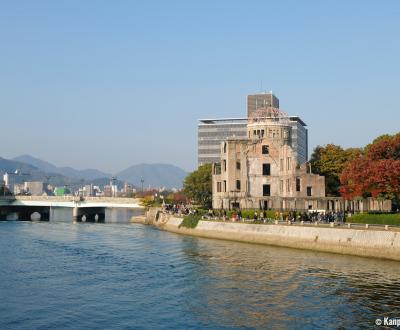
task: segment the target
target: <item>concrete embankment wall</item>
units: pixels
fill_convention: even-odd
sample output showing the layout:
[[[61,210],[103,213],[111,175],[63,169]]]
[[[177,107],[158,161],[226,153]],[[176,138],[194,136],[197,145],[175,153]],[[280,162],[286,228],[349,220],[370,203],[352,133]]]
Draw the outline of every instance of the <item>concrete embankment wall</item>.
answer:
[[[287,225],[264,225],[226,222],[200,221],[195,229],[190,229],[178,226],[182,223],[182,218],[178,218],[167,214],[159,214],[157,221],[152,223],[161,229],[171,232],[195,236],[228,240],[251,243],[263,244],[294,248],[336,253],[368,257],[373,257],[400,261],[400,232],[379,230],[373,230],[318,227]]]
[[[153,207],[149,209],[148,209],[144,215],[139,216],[135,216],[131,218],[131,222],[134,223],[144,224],[148,225],[155,224],[158,219],[158,217],[162,215],[162,213],[160,212],[162,209],[157,207]]]

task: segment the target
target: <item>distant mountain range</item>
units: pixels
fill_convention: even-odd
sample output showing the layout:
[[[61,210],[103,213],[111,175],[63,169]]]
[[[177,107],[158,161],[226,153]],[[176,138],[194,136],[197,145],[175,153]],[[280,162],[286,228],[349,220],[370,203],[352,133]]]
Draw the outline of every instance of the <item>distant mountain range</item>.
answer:
[[[16,161],[32,165],[45,172],[50,173],[55,173],[60,174],[64,176],[76,179],[83,179],[88,181],[99,178],[106,178],[106,177],[110,178],[112,174],[102,172],[98,170],[94,169],[77,170],[70,167],[58,167],[48,162],[34,157],[30,155],[22,155],[12,159]]]
[[[30,164],[18,161],[5,159],[0,157],[0,173],[1,175],[6,172],[10,173],[14,173],[17,171],[18,175],[13,176],[16,183],[21,183],[25,181],[44,181],[50,183],[54,185],[71,185],[75,183],[71,179],[59,174],[55,173],[50,173],[42,170],[37,167]],[[2,180],[1,176],[0,180]]]
[[[84,180],[85,184],[91,183],[102,186],[108,184],[112,175],[95,169],[78,170],[70,167],[58,167],[46,161],[34,157],[30,155],[22,155],[9,160],[0,157],[0,173],[9,172],[13,172],[18,169],[19,173],[16,182],[20,182],[34,180],[44,181],[56,185],[62,185],[77,186]],[[121,187],[125,181],[137,187],[141,187],[143,181],[144,188],[152,187],[181,188],[185,177],[188,173],[176,166],[167,164],[138,164],[130,167],[116,174],[117,180],[116,184]]]

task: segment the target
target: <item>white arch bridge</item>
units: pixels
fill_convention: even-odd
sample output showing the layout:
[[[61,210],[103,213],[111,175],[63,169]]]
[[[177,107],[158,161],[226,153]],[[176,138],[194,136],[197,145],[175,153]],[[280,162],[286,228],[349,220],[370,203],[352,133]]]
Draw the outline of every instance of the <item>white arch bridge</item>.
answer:
[[[144,208],[140,204],[140,200],[132,198],[116,198],[88,197],[84,198],[71,196],[0,196],[0,220],[37,220],[50,221],[55,220],[61,216],[70,216],[72,221],[104,222],[108,212],[114,208],[134,209],[139,214],[144,212]]]

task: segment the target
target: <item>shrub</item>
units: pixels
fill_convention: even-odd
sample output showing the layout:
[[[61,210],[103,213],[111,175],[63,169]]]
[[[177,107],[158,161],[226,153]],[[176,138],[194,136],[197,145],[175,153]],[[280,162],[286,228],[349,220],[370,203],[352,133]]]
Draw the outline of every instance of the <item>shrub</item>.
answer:
[[[196,227],[202,216],[199,214],[192,214],[185,216],[182,222],[179,226],[179,227],[192,228],[192,229]]]
[[[208,213],[208,210],[201,208],[197,208],[196,211],[196,215],[198,215],[202,216]]]
[[[246,219],[253,219],[254,217],[254,213],[257,212],[258,216],[259,219],[261,211],[262,210],[258,210],[252,209],[254,210],[243,210],[242,213],[242,217]],[[264,216],[264,218],[270,218],[275,219],[275,211],[273,210],[265,210],[264,212],[263,210]]]
[[[252,210],[243,210],[242,213],[242,217],[246,219],[253,219],[254,215],[254,212],[256,211]]]
[[[400,214],[382,214],[364,213],[360,213],[362,214],[357,214],[350,217],[347,217],[347,222],[352,223],[374,224],[391,225],[393,225],[400,226]]]

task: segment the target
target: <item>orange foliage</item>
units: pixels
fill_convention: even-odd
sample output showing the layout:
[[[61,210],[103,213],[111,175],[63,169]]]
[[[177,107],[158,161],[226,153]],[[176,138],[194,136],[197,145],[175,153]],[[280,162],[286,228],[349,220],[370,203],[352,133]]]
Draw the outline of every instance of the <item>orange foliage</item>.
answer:
[[[349,199],[369,195],[376,197],[382,195],[389,197],[393,197],[400,196],[400,134],[393,136],[384,136],[375,140],[375,142],[367,147],[365,155],[359,157],[347,164],[340,177],[342,185],[340,191],[343,197]]]

